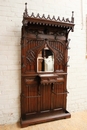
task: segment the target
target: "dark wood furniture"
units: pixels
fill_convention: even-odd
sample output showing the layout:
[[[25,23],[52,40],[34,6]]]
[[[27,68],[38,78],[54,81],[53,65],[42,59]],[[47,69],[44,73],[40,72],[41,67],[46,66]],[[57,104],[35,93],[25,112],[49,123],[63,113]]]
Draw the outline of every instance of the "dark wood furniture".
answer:
[[[23,22],[21,38],[21,63],[22,61],[21,70],[21,121],[21,127],[23,127],[34,124],[65,118],[69,118],[71,116],[69,112],[66,109],[67,97],[67,93],[68,93],[66,84],[67,84],[67,65],[69,57],[68,56],[69,42],[68,35],[71,29],[72,32],[74,27],[74,22],[73,11],[72,14],[71,20],[63,18],[61,21],[59,16],[56,20],[55,16],[52,18],[48,15],[47,19],[44,14],[41,18],[39,14],[38,13],[35,17],[33,12],[29,17],[27,10],[27,4],[25,4],[25,11],[23,17]]]

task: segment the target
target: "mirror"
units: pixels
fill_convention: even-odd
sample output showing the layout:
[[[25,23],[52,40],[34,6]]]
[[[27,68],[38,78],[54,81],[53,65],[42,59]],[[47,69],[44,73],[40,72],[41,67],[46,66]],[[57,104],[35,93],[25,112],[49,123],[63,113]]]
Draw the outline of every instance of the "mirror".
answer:
[[[46,46],[48,45],[45,45],[45,48],[40,51],[37,58],[37,71],[40,72],[53,72],[54,70],[54,55],[52,51]]]

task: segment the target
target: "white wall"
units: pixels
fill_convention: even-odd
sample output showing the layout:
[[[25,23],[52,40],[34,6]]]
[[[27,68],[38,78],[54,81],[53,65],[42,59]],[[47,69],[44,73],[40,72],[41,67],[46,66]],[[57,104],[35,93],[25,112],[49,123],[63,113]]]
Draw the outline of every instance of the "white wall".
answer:
[[[21,83],[21,49],[20,45],[22,20],[22,16],[25,7],[24,4],[26,1],[28,4],[28,12],[30,15],[33,11],[35,15],[40,12],[40,15],[45,14],[46,17],[49,13],[52,18],[53,14],[56,17],[61,16],[59,17],[71,18],[71,12],[74,11],[75,13],[74,18],[75,16],[75,24],[74,33],[70,32],[69,38],[71,39],[70,46],[69,54],[70,58],[69,63],[70,67],[68,69],[68,81],[67,85],[69,93],[68,97],[67,98],[68,103],[67,104],[67,108],[70,112],[74,111],[78,111],[82,110],[87,109],[87,69],[86,48],[86,29],[86,19],[87,5],[87,1],[85,0],[82,1],[83,3],[81,7],[81,0],[60,0],[29,0],[28,1],[22,0],[0,0],[0,124],[13,123],[14,123],[20,120],[20,103]]]

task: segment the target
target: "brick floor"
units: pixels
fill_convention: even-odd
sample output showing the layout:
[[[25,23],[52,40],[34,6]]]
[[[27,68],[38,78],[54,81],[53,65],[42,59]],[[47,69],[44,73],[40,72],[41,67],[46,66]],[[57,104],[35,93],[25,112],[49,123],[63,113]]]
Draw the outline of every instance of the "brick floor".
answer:
[[[87,130],[87,110],[79,112],[77,112],[73,113],[75,112],[71,113],[71,118],[59,120],[46,123],[38,124],[39,125],[34,125],[23,128],[21,128],[20,123],[13,124],[7,125],[0,125],[0,130]]]

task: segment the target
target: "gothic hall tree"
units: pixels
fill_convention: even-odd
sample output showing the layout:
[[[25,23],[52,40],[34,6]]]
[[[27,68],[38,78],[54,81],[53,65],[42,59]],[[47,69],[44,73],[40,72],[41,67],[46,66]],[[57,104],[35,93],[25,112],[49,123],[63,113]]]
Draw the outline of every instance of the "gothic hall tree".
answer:
[[[40,123],[56,120],[65,118],[69,118],[71,116],[69,112],[66,110],[67,102],[67,96],[68,92],[67,87],[67,69],[69,57],[68,58],[69,41],[68,36],[69,32],[74,30],[74,20],[73,13],[72,11],[71,21],[67,18],[66,20],[63,16],[62,21],[59,16],[56,20],[55,15],[51,18],[49,14],[46,18],[44,14],[41,17],[38,13],[36,17],[33,12],[31,15],[28,15],[27,7],[27,3],[25,3],[25,11],[23,15],[23,23],[21,35],[21,122],[21,127],[24,127],[35,124]]]

